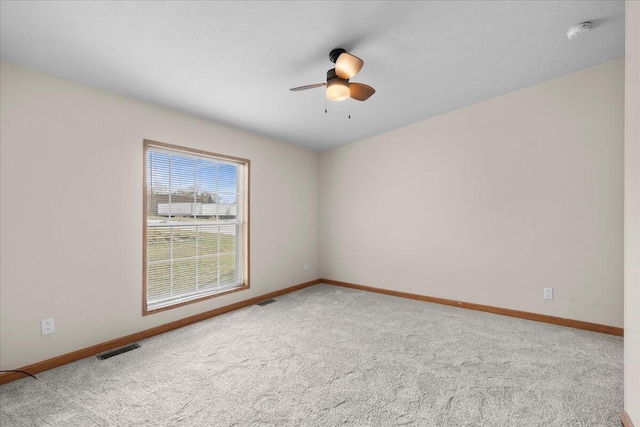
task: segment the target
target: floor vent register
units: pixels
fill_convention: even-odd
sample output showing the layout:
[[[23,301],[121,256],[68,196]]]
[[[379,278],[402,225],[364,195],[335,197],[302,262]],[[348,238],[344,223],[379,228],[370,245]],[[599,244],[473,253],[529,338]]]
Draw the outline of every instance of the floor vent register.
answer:
[[[112,350],[99,354],[96,357],[101,360],[104,360],[123,353],[131,351],[140,347],[140,345],[136,343],[129,345]]]

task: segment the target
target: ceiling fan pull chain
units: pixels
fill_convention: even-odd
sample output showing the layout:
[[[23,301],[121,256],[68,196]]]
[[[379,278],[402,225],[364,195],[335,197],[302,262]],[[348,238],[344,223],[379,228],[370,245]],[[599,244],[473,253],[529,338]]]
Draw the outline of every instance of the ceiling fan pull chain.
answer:
[[[327,112],[327,99],[326,97],[324,98],[325,102],[325,107],[324,111],[326,115]]]
[[[351,117],[350,111],[351,103],[351,99],[348,99],[348,119],[352,118]]]

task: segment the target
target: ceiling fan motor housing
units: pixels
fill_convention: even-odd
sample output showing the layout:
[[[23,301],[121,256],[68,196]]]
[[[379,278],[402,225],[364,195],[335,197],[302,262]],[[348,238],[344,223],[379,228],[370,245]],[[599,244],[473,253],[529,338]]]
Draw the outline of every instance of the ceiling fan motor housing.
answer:
[[[336,62],[338,58],[341,54],[346,52],[345,49],[340,48],[336,48],[331,51],[329,55],[331,62],[336,63]]]
[[[327,82],[329,82],[331,80],[337,79],[346,80],[341,78],[336,74],[335,68],[333,68],[327,71]]]

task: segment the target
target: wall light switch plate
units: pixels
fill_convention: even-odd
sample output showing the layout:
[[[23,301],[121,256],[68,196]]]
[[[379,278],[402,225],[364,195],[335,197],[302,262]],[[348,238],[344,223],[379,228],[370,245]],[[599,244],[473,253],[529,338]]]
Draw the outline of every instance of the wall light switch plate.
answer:
[[[544,288],[544,299],[554,300],[553,292],[553,288]]]

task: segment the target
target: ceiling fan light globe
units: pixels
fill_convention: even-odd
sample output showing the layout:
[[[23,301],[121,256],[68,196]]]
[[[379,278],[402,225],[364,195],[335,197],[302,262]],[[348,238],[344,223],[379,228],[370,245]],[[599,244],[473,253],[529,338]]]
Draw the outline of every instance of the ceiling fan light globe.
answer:
[[[348,53],[342,52],[336,61],[336,74],[341,78],[345,79],[349,79],[356,75],[363,67],[363,61],[359,58]]]
[[[350,90],[348,82],[344,80],[340,79],[334,79],[329,81],[327,85],[326,94],[327,98],[331,100],[338,101],[344,100],[350,97]]]

